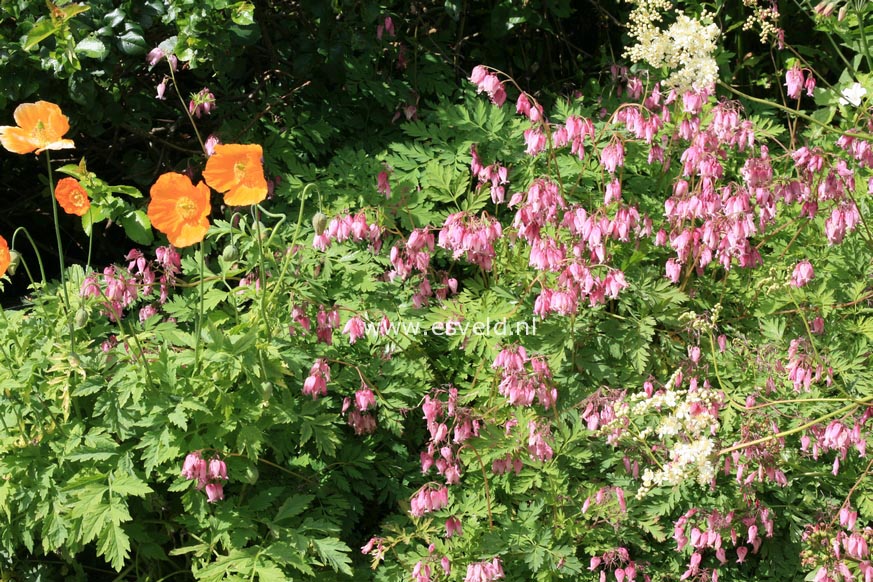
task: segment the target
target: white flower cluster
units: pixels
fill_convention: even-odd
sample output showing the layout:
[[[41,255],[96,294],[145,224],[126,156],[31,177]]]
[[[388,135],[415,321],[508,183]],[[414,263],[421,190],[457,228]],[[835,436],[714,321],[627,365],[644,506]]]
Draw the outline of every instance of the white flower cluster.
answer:
[[[702,386],[692,390],[674,388],[676,373],[662,390],[648,398],[644,392],[629,397],[631,405],[624,411],[632,418],[654,417],[656,424],[643,430],[637,437],[644,441],[654,436],[663,444],[668,446],[668,458],[657,471],[647,468],[642,473],[642,485],[637,493],[637,498],[642,498],[655,486],[673,486],[692,479],[702,486],[708,485],[714,477],[716,470],[712,459],[716,444],[712,438],[719,428],[719,421],[712,411],[719,404],[720,396],[717,391]]]
[[[715,42],[721,30],[713,23],[706,25],[700,20],[690,17],[678,10],[675,22],[664,31],[655,25],[662,20],[658,10],[673,10],[672,5],[661,0],[631,0],[636,6],[631,16],[629,28],[630,35],[637,40],[637,44],[626,50],[625,56],[635,62],[643,61],[656,68],[667,67],[673,71],[666,81],[667,85],[680,91],[692,89],[700,91],[710,88],[717,79],[718,66],[713,56],[717,47]]]

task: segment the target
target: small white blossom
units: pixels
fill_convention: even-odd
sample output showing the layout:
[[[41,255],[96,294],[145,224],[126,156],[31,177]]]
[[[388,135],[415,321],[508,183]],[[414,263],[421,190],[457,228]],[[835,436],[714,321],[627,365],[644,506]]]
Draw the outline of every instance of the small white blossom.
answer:
[[[843,89],[841,93],[842,97],[838,98],[841,105],[846,105],[850,104],[855,107],[860,106],[863,97],[867,94],[867,90],[856,81],[854,84],[847,88]]]

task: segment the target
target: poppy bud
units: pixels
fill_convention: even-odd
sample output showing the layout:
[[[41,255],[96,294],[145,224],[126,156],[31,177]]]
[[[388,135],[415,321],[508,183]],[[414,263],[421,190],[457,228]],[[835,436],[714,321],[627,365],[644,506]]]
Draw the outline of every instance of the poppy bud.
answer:
[[[321,212],[317,212],[312,219],[312,224],[316,235],[319,236],[323,234],[326,228],[327,224],[327,216]]]
[[[21,254],[14,250],[10,250],[10,261],[7,270],[10,276],[14,276],[17,269],[20,264],[21,260]]]
[[[77,310],[74,319],[74,324],[77,330],[85,327],[88,322],[90,315],[90,311],[83,307]]]
[[[225,247],[222,253],[222,260],[229,263],[235,262],[239,256],[239,252],[236,246],[232,244]]]
[[[262,406],[266,406],[271,399],[273,392],[273,384],[270,382],[264,382],[261,384],[262,396]]]

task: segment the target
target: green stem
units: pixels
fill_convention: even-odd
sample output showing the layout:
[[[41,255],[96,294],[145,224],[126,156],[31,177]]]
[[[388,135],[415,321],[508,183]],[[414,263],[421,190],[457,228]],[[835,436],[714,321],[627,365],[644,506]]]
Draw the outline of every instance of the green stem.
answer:
[[[859,30],[862,50],[868,67],[868,71],[873,72],[873,61],[871,57],[868,45],[864,23],[864,16],[861,11],[859,3],[855,3],[855,10],[858,20]]]
[[[258,273],[259,287],[258,294],[259,310],[261,321],[265,327],[268,339],[271,338],[271,330],[266,317],[265,306],[266,288],[265,277],[264,256],[259,207],[253,207],[258,251]]]
[[[85,268],[86,275],[90,270],[90,265],[92,253],[93,233],[93,217],[89,211],[88,215],[89,219],[89,226],[88,233],[89,231],[88,242],[88,251],[86,265],[86,270]]]
[[[152,378],[147,360],[145,356],[145,353],[134,328],[132,323],[131,325],[130,335],[139,354],[139,358],[142,363],[145,373],[147,382],[150,389],[154,390],[155,387]],[[124,341],[124,329],[121,320],[119,319],[118,324],[122,337],[122,341]]]
[[[179,90],[174,73],[172,64],[168,59],[168,64],[170,71],[170,75],[174,89],[180,101],[183,110],[186,114],[194,130],[197,139],[202,151],[206,153],[205,145],[193,117],[186,104]]]
[[[718,81],[718,85],[739,96],[746,100],[781,110],[795,117],[801,118],[830,132],[839,134],[847,137],[865,140],[873,140],[873,134],[861,132],[853,132],[839,130],[810,116],[780,104],[751,96],[740,91],[721,81]]]
[[[53,174],[50,157],[50,151],[46,149],[46,158],[51,201],[52,203],[53,217],[59,260],[61,284],[62,288],[70,337],[71,353],[75,356],[75,343],[74,326],[71,314],[71,304],[69,298],[66,281],[64,253],[63,251],[59,225],[58,210],[58,203],[55,196]]]
[[[828,419],[858,407],[860,404],[853,403],[839,409],[824,415],[814,420],[797,427],[776,433],[772,435],[747,442],[738,444],[718,451],[717,455],[720,456],[752,446],[765,443],[793,434],[797,433],[812,427]],[[867,405],[873,402],[873,397],[869,397],[861,401],[861,405]]]
[[[284,258],[280,272],[278,282],[283,281],[292,255],[294,254],[294,249],[302,224],[305,205],[305,191],[314,184],[308,184],[304,189],[300,199],[300,206],[297,223],[295,229],[289,249]],[[279,285],[277,284],[270,295],[268,302],[272,306],[274,303],[275,295],[278,291]]]
[[[205,242],[201,240],[200,245],[200,281],[198,285],[199,295],[199,303],[198,314],[195,326],[195,355],[194,370],[196,374],[199,370],[200,349],[202,330],[202,322],[204,310],[204,287],[203,280],[205,276]]]
[[[36,255],[43,283],[47,282],[46,281],[45,271],[39,250],[31,236],[25,227],[19,227],[13,232],[11,245],[14,250],[15,246],[15,240],[19,231],[23,232],[29,241]]]
[[[262,207],[258,204],[257,208],[259,212],[269,217],[278,219],[274,226],[271,229],[271,233],[269,237],[266,242],[266,246],[270,247],[273,239],[279,228],[284,222],[287,218],[287,215],[280,213],[271,213],[267,211]]]

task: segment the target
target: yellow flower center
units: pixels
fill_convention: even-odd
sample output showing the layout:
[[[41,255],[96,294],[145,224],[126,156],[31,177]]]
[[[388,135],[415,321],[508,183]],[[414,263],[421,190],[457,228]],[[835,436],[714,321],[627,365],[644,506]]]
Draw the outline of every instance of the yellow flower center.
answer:
[[[43,143],[49,141],[47,140],[45,124],[40,119],[37,123],[34,129],[33,134],[34,138],[39,142]]]
[[[196,205],[194,201],[187,197],[181,197],[176,204],[176,209],[179,215],[186,221],[191,219],[195,215],[196,209]]]
[[[85,198],[82,192],[78,190],[71,193],[71,201],[75,207],[80,207],[84,206],[85,202]]]
[[[234,166],[234,177],[237,182],[242,182],[245,176],[247,164],[246,161],[238,161]]]

